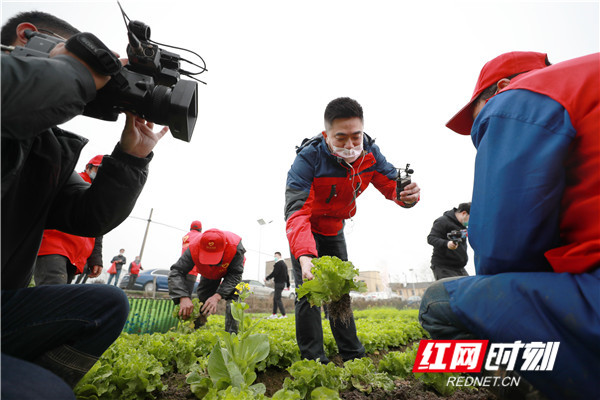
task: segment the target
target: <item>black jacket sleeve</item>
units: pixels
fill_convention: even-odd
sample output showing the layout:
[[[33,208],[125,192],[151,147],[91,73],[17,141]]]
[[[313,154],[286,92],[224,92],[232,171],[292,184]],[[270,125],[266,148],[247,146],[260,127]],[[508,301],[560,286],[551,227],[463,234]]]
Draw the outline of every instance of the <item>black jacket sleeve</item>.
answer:
[[[1,59],[2,134],[2,138],[7,137],[22,140],[36,136],[45,130],[65,122],[82,113],[85,105],[95,97],[96,91],[95,86],[91,73],[77,60],[68,56],[59,56],[52,58],[30,57],[18,57],[2,54]]]
[[[148,157],[143,159],[132,156],[122,151],[118,143],[112,154],[104,157],[96,177],[90,186],[75,171],[61,189],[53,203],[45,229],[55,229],[75,235],[93,237],[106,234],[119,225],[131,212],[146,181],[148,172],[147,166],[152,157],[152,152]]]
[[[284,272],[285,270],[285,275],[286,287],[288,288],[290,287],[290,283],[288,271],[287,264],[284,264],[286,263],[282,261],[282,262],[285,266]]]
[[[275,269],[276,265],[277,264],[275,264],[273,269],[271,273],[269,275],[265,277],[265,281],[266,279],[267,281],[273,278],[275,273],[276,267]]]
[[[188,273],[194,268],[194,264],[189,247],[181,256],[176,263],[172,265],[168,277],[169,294],[172,300],[178,305],[181,297],[191,297],[193,295],[188,291],[187,278]]]
[[[433,224],[432,228],[427,238],[427,242],[432,246],[439,249],[447,248],[447,244],[449,241],[446,236],[449,231],[447,227],[443,217],[442,217],[435,220]]]
[[[241,282],[242,278],[245,259],[244,258],[244,254],[246,251],[240,240],[236,253],[227,269],[227,272],[222,281],[216,293],[220,294],[222,298],[227,298],[232,295],[237,285]]]
[[[103,266],[102,257],[103,236],[100,236],[95,238],[95,244],[91,254],[90,255],[87,260],[87,263],[90,268],[96,265]]]

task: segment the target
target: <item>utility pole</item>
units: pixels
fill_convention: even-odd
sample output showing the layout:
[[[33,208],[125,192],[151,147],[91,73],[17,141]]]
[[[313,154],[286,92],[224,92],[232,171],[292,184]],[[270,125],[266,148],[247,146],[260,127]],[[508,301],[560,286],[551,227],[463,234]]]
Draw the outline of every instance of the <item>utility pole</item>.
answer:
[[[150,214],[147,221],[147,224],[143,240],[140,252],[139,254],[140,262],[141,263],[142,258],[149,229],[153,212],[153,208],[151,208]]]

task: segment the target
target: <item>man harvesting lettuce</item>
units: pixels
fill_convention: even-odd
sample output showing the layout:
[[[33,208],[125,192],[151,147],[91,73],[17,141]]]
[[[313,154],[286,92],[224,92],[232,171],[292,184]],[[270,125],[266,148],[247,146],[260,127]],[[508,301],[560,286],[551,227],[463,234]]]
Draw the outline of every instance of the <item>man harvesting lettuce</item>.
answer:
[[[419,200],[420,189],[416,183],[410,183],[396,196],[397,170],[380,152],[373,139],[363,132],[363,110],[359,103],[352,99],[345,97],[332,100],[325,109],[325,131],[310,140],[306,140],[298,149],[296,158],[287,176],[285,213],[287,238],[290,244],[295,282],[298,288],[305,280],[312,280],[313,257],[334,256],[344,261],[348,260],[343,228],[345,219],[352,217],[356,211],[356,198],[372,183],[387,198],[406,208],[414,206]],[[319,360],[324,363],[330,362],[324,352],[320,308],[308,304],[307,297],[297,300],[295,309],[296,321],[296,336],[302,358]],[[358,339],[353,316],[345,324],[330,317],[330,325],[341,356],[344,361],[364,356],[365,349]]]

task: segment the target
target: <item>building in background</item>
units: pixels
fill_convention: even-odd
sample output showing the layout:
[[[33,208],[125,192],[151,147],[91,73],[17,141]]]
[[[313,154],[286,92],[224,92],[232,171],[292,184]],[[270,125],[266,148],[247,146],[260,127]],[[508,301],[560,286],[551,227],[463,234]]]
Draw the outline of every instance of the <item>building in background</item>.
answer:
[[[383,283],[382,274],[378,271],[360,271],[359,275],[357,279],[366,283],[368,292],[387,292],[389,289],[389,287]]]

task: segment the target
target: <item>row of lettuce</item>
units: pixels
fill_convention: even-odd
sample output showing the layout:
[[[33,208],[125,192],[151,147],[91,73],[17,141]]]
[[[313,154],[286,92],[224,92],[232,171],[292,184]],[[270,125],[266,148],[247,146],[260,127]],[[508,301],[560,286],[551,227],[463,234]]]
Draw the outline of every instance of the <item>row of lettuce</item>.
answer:
[[[241,321],[239,335],[229,335],[224,332],[224,317],[211,315],[207,325],[201,329],[187,333],[174,332],[139,335],[123,333],[75,388],[77,399],[152,399],[167,388],[163,381],[168,374],[177,373],[186,374],[190,390],[200,399],[266,399],[264,384],[254,384],[256,373],[271,367],[287,369],[292,377],[286,378],[282,388],[271,399],[336,399],[340,391],[353,388],[367,393],[376,388],[394,390],[394,380],[411,376],[418,340],[428,335],[418,324],[416,310],[376,309],[355,312],[358,335],[369,354],[414,343],[403,352],[391,351],[384,356],[376,367],[369,358],[346,362],[342,368],[331,363],[324,365],[315,361],[301,360],[295,338],[295,327],[293,318],[271,320],[245,315],[241,306],[235,318]],[[443,394],[448,394],[444,376],[440,374],[425,374],[415,376]],[[324,342],[328,355],[337,354],[337,348],[328,324],[324,323]]]

